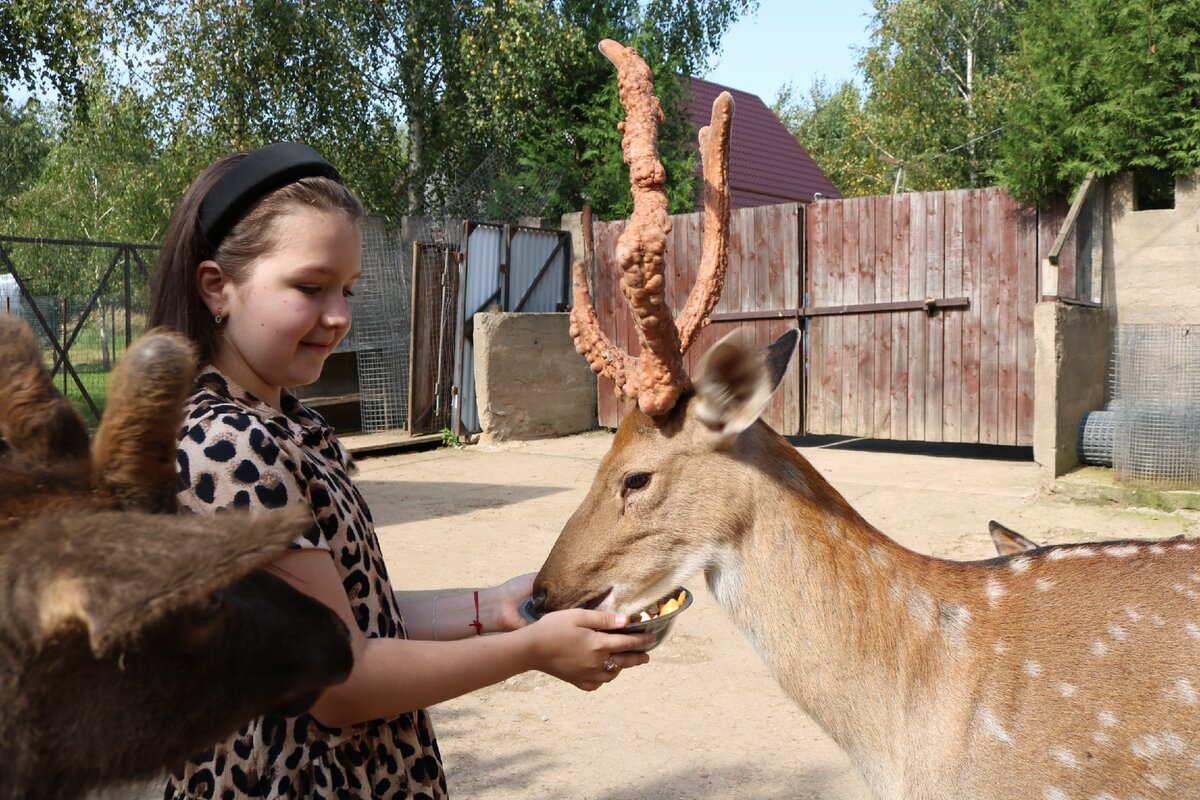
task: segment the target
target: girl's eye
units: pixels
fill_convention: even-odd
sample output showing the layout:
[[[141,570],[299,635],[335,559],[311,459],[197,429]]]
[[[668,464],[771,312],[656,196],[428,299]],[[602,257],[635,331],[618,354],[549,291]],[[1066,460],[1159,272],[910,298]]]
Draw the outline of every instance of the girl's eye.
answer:
[[[347,298],[355,296],[353,291],[349,289],[345,289],[344,291],[343,289],[343,296]]]
[[[640,490],[649,484],[651,475],[648,473],[631,473],[623,478],[622,494],[624,495],[630,492]]]
[[[307,295],[313,295],[317,294],[320,290],[320,286],[310,285],[303,285],[298,287],[301,292]]]

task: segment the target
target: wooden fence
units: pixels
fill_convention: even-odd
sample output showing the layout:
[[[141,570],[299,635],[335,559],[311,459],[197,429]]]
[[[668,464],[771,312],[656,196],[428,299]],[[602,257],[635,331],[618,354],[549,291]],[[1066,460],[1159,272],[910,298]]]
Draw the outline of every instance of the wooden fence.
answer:
[[[741,209],[731,214],[730,264],[723,296],[710,325],[685,359],[690,370],[712,342],[737,326],[752,328],[756,342],[766,345],[790,326],[805,326],[801,367],[790,372],[765,417],[783,434],[818,433],[875,438],[1018,445],[1032,444],[1033,406],[1033,308],[1039,297],[1039,264],[1049,250],[1067,213],[1065,200],[1041,211],[1019,205],[1002,188],[891,195]],[[620,290],[613,255],[624,221],[595,224],[595,299],[602,329],[631,354],[638,352],[636,329]],[[699,264],[702,214],[674,216],[667,249],[666,293],[672,309],[681,309]],[[1059,259],[1059,296],[1073,298],[1083,282],[1077,279],[1074,239],[1069,240]],[[599,423],[615,427],[623,411],[607,379],[601,379]]]

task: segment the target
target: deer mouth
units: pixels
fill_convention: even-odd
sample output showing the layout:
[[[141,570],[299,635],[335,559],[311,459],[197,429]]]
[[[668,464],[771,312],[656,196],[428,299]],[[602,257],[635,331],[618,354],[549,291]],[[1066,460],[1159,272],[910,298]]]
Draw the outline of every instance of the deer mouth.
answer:
[[[590,609],[613,610],[615,604],[612,598],[612,587],[610,586],[601,593],[593,597],[582,604],[579,608]],[[601,608],[602,604],[605,607]]]

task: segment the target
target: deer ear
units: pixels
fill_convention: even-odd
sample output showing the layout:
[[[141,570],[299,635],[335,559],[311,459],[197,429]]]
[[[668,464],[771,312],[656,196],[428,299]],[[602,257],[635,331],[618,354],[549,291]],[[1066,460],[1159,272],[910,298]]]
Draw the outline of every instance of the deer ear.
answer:
[[[63,629],[86,628],[93,653],[100,658],[110,656],[168,613],[200,601],[282,554],[290,543],[312,524],[311,512],[299,507],[252,515],[232,512],[217,518],[187,515],[155,515],[133,512],[80,512],[45,515],[22,529],[21,535],[47,542],[33,562],[45,568],[29,570],[22,578],[25,588],[17,593],[32,600],[33,639],[42,644]],[[92,537],[89,541],[64,541],[64,531],[80,531]]]
[[[727,446],[759,418],[790,364],[799,340],[799,329],[791,329],[767,348],[759,350],[748,346],[748,332],[738,330],[722,338],[701,357],[694,382],[697,395],[696,414],[701,423],[713,434],[715,446]]]

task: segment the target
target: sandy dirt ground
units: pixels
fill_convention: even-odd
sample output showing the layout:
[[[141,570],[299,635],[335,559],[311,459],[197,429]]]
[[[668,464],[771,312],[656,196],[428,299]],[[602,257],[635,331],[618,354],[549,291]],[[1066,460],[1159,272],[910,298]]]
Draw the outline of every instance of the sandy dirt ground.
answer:
[[[865,800],[867,791],[838,747],[785,697],[748,643],[717,606],[699,576],[688,584],[697,594],[693,607],[677,622],[673,637],[654,652],[649,665],[628,671],[596,693],[585,693],[539,673],[525,674],[434,708],[432,712],[453,794],[459,800],[550,798],[558,800],[623,800],[705,798]],[[519,573],[538,570],[562,526],[583,497],[612,435],[599,432],[552,440],[360,458],[360,484],[372,508],[394,585],[403,592],[454,591],[495,584]],[[966,559],[994,556],[986,522],[994,517],[1036,540],[1046,543],[1128,537],[1159,537],[1200,533],[1200,517],[1083,503],[1037,492],[1037,467],[1029,462],[864,451],[837,447],[800,447],[801,451],[868,520],[909,548],[937,556]]]

